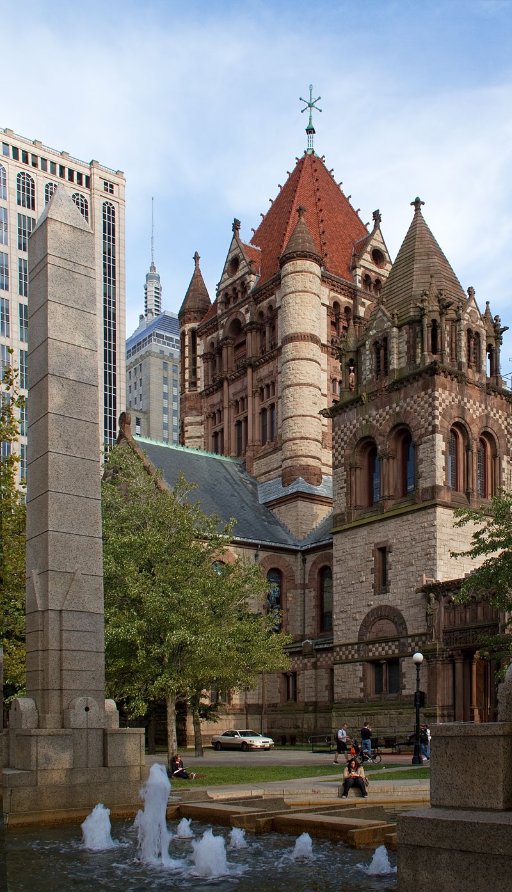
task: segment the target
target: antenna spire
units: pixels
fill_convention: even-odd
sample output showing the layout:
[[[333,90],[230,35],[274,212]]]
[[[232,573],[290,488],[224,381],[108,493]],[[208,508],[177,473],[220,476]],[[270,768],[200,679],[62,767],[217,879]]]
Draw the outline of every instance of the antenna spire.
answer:
[[[313,125],[312,116],[312,109],[321,112],[323,111],[315,104],[322,98],[320,96],[313,100],[313,85],[309,84],[309,95],[310,93],[309,101],[300,97],[301,102],[305,103],[305,107],[301,109],[301,113],[309,109],[309,117],[308,126],[306,127],[306,131],[308,139],[307,154],[314,154],[313,139],[316,131]]]
[[[154,197],[152,197],[151,202],[152,200],[151,223],[151,263],[154,264]]]

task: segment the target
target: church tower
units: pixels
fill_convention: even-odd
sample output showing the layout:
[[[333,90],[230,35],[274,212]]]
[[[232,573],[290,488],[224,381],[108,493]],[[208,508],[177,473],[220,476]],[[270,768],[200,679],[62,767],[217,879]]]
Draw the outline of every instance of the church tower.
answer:
[[[421,589],[426,579],[441,582],[463,576],[474,566],[451,555],[469,548],[472,527],[455,528],[454,509],[486,503],[501,486],[510,489],[511,396],[500,376],[501,321],[491,315],[488,303],[481,314],[472,287],[465,292],[423,217],[421,200],[413,200],[414,217],[382,292],[382,298],[361,314],[359,330],[351,329],[339,347],[340,363],[348,373],[340,401],[326,412],[333,420],[334,525],[333,533],[334,599],[334,646],[340,649],[334,686],[345,705],[365,699],[367,707],[398,714],[411,702],[414,683],[411,655],[419,648],[426,656],[430,703],[436,703],[435,720],[470,719],[478,685],[489,684],[480,674],[486,672],[467,633],[459,650],[450,651],[433,645],[432,614]]]
[[[180,312],[182,328],[182,443],[243,460],[249,472],[257,479],[260,498],[299,539],[309,534],[332,509],[332,439],[330,418],[319,413],[339,398],[342,382],[335,350],[343,333],[378,300],[392,264],[380,231],[380,214],[370,232],[314,148],[312,121],[307,128],[308,148],[296,163],[249,242],[242,241],[240,220],[233,221],[231,242],[212,306],[202,282],[200,302],[194,277]]]

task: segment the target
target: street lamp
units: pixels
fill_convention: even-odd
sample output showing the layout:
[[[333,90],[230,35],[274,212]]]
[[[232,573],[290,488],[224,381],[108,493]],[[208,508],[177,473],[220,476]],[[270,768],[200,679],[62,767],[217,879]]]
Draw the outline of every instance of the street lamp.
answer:
[[[421,699],[420,682],[420,670],[423,659],[423,655],[420,651],[413,654],[412,660],[416,668],[416,687],[414,699],[415,707],[415,729],[414,750],[412,760],[412,764],[422,764],[423,761],[420,750],[420,703]]]

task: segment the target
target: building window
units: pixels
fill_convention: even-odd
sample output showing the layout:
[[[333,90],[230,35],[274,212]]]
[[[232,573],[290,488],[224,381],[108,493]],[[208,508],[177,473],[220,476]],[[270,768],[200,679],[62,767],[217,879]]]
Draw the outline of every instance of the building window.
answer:
[[[0,164],[0,200],[7,200],[7,185],[6,170],[4,166]]]
[[[135,434],[140,436],[141,432],[141,417],[137,416],[136,415],[135,422]]]
[[[381,546],[376,546],[374,550],[374,593],[377,595],[388,592],[389,588],[388,561],[389,548],[386,544]]]
[[[381,497],[381,459],[377,452],[376,445],[368,451],[367,461],[368,479],[368,492],[369,496],[368,507],[371,507],[379,502]]]
[[[19,469],[20,483],[24,483],[26,481],[27,471],[27,445],[22,443],[20,446],[20,456]]]
[[[109,202],[104,202],[102,210],[102,246],[103,268],[103,343],[104,365],[104,439],[107,444],[115,442],[117,430],[117,290],[116,239],[116,224],[115,207]]]
[[[267,443],[268,437],[267,411],[268,409],[263,408],[260,413],[260,434],[261,444],[264,445]]]
[[[20,435],[26,437],[27,435],[27,405],[25,400],[20,408],[19,421],[19,429]]]
[[[27,379],[27,351],[23,349],[19,349],[19,386],[23,389],[27,389],[28,384]]]
[[[18,250],[26,252],[28,249],[28,240],[35,226],[35,218],[22,214],[18,214]]]
[[[59,185],[50,181],[45,184],[45,205],[47,205],[51,199]]]
[[[9,291],[9,273],[8,258],[8,254],[4,252],[0,252],[0,290]]]
[[[84,218],[86,222],[89,222],[89,217],[88,202],[86,197],[80,193],[76,192],[72,194],[72,199],[75,204]]]
[[[282,606],[282,574],[278,569],[274,568],[268,571],[267,576],[268,589],[267,592],[267,612],[274,615],[274,622],[272,627],[274,631],[279,631],[282,626],[281,612]]]
[[[104,181],[103,185],[104,189],[104,191],[110,194],[114,194],[114,185],[108,181]]]
[[[285,696],[287,702],[297,702],[297,672],[290,672],[285,674],[284,678],[285,680]]]
[[[20,341],[28,342],[28,304],[19,303],[18,306],[19,335]]]
[[[7,208],[3,207],[0,207],[0,244],[8,245],[8,223]]]
[[[400,693],[400,667],[398,659],[390,659],[386,660],[381,660],[373,663],[374,682],[373,686],[375,695],[381,696],[384,695],[395,695]]]
[[[490,498],[496,493],[496,476],[495,472],[496,456],[496,447],[492,438],[488,435],[484,435],[479,438],[477,452],[476,485],[478,498]]]
[[[28,260],[25,258],[18,258],[18,294],[23,297],[28,297]]]
[[[415,488],[416,466],[416,451],[410,431],[406,430],[402,430],[397,433],[396,442],[397,472],[396,488],[395,491],[398,498],[407,496],[413,492]]]
[[[447,447],[448,445],[447,478],[448,486],[452,491],[464,492],[467,487],[466,466],[466,436],[462,427],[458,425],[454,425],[449,432]]]
[[[29,209],[35,211],[35,186],[34,179],[28,174],[24,172],[20,172],[17,176],[17,203],[18,205]]]
[[[333,629],[333,588],[332,571],[330,567],[323,567],[320,572],[319,582],[320,592],[320,633],[331,633]]]
[[[0,298],[0,335],[6,337],[6,338],[10,337],[10,325],[9,302],[8,298]]]
[[[189,385],[191,389],[196,389],[197,385],[197,333],[196,329],[191,329],[189,333]]]
[[[383,337],[380,341],[375,342],[374,347],[375,376],[377,379],[384,377],[388,374],[388,341],[387,337]]]

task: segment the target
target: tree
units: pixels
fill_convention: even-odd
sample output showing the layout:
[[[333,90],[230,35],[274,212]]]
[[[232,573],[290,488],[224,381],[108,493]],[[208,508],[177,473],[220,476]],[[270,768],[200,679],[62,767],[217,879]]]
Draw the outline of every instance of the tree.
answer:
[[[25,509],[24,490],[17,485],[19,468],[19,457],[12,448],[19,436],[18,414],[25,402],[24,397],[19,394],[18,381],[18,372],[7,365],[4,371],[0,386],[0,436],[1,450],[0,473],[0,596],[1,644],[4,654],[4,701],[7,705],[13,698],[23,693],[25,682],[26,663],[25,644]]]
[[[476,598],[486,600],[497,609],[504,612],[506,629],[510,629],[512,612],[512,493],[501,490],[495,495],[489,503],[478,508],[461,508],[456,511],[456,526],[463,527],[470,523],[475,524],[470,548],[465,551],[451,553],[455,557],[469,557],[475,560],[485,560],[463,580],[457,599],[463,602]],[[493,637],[486,640],[488,655],[499,659],[512,656],[512,636],[507,632],[505,636]]]
[[[218,518],[205,515],[190,498],[191,487],[181,479],[172,491],[162,485],[160,476],[148,471],[128,445],[120,445],[111,451],[102,489],[104,552],[106,672],[109,695],[124,700],[131,715],[144,716],[149,704],[162,700],[166,701],[169,757],[176,751],[175,700],[189,697],[199,710],[201,690],[212,687],[230,688],[253,685],[258,673],[286,667],[288,661],[282,649],[288,637],[270,633],[271,617],[251,611],[251,603],[263,603],[267,584],[258,568],[240,562],[220,564],[231,535],[231,526],[220,528]]]

